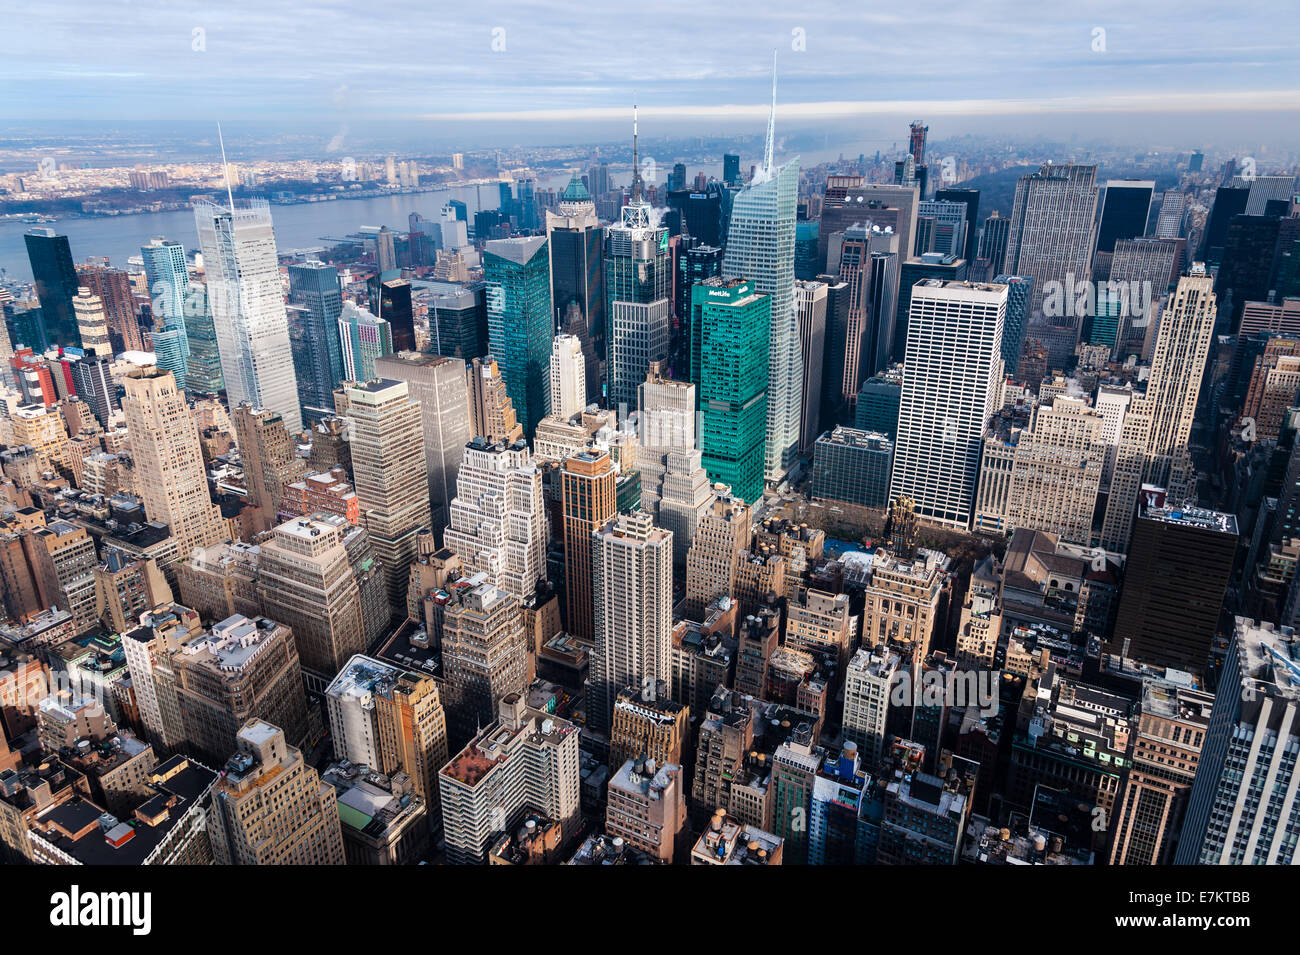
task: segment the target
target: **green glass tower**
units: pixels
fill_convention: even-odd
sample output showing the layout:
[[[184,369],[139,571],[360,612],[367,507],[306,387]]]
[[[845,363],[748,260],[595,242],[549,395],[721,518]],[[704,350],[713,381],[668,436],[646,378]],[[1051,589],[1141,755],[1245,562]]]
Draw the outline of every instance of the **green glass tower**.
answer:
[[[544,236],[530,236],[487,241],[483,255],[490,349],[499,366],[508,394],[528,437],[533,434],[539,421],[549,413],[549,365],[553,334],[552,299],[548,242]]]
[[[701,415],[701,447],[703,464],[711,480],[730,485],[734,495],[752,503],[762,495],[764,487],[764,453],[767,422],[769,340],[772,297],[756,292],[752,281],[713,279],[695,285],[692,292],[692,314],[700,329],[701,357],[698,385]]]

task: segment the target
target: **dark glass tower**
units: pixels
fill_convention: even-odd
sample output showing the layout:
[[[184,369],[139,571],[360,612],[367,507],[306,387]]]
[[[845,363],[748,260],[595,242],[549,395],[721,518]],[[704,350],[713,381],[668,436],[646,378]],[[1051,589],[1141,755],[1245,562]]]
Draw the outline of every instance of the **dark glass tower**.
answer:
[[[49,229],[33,229],[24,236],[38,299],[40,303],[47,346],[62,346],[81,347],[81,341],[72,302],[77,294],[79,283],[69,246],[68,238]]]
[[[1153,181],[1143,180],[1112,180],[1107,182],[1098,231],[1096,251],[1109,254],[1114,252],[1115,243],[1119,240],[1136,238],[1145,235],[1155,185]]]
[[[972,262],[975,257],[978,228],[978,216],[980,197],[980,190],[954,187],[937,190],[935,194],[935,201],[966,202],[966,229],[965,244],[963,256],[968,262]]]
[[[290,304],[297,307],[290,315],[290,328],[301,406],[306,417],[317,418],[333,413],[333,390],[344,378],[343,358],[337,323],[342,311],[342,295],[337,270],[330,264],[319,262],[308,262],[289,266]]]
[[[372,277],[368,283],[373,313],[390,324],[394,351],[415,351],[416,347],[411,286],[406,279],[391,279],[380,283],[378,277]]]

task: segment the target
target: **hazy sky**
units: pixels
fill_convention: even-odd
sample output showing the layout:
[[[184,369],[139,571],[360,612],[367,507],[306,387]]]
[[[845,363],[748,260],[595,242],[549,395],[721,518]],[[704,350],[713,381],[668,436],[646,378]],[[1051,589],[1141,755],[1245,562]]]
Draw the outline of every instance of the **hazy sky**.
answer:
[[[0,119],[104,119],[237,118],[349,123],[391,116],[426,117],[458,125],[482,122],[580,123],[621,117],[635,95],[649,124],[672,114],[702,123],[722,116],[762,120],[773,48],[777,50],[782,109],[801,119],[859,115],[936,116],[1074,111],[1093,108],[1155,112],[1282,110],[1300,107],[1300,18],[1293,0],[1264,0],[1249,5],[1179,0],[1129,0],[1093,3],[995,2],[870,5],[835,2],[653,2],[638,6],[581,0],[446,3],[139,0],[62,0],[47,4],[9,0],[0,77]]]

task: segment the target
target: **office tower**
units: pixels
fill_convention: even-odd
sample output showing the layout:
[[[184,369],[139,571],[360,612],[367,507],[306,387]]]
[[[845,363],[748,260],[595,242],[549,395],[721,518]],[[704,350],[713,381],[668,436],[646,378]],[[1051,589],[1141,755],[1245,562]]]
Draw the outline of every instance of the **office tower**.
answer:
[[[895,362],[903,361],[907,338],[911,299],[916,283],[925,280],[936,280],[962,282],[967,280],[968,271],[966,262],[953,256],[939,253],[923,253],[922,255],[902,263],[899,267],[899,293],[896,300],[896,326],[893,332],[893,349],[889,359]]]
[[[822,369],[825,361],[827,284],[815,281],[796,281],[794,288],[794,303],[798,323],[803,373],[799,448],[802,453],[808,452],[820,433],[822,378]]]
[[[72,364],[71,369],[78,395],[88,406],[102,427],[108,427],[110,417],[116,409],[120,408],[117,385],[114,381],[111,372],[112,361],[106,357],[92,358],[88,356]]]
[[[889,226],[898,237],[898,252],[901,260],[906,261],[913,253],[918,226],[919,189],[914,185],[892,185],[866,182],[862,176],[829,176],[823,202],[819,233],[819,258],[828,273],[836,271],[836,262],[830,260],[828,253],[831,236],[868,220],[882,230]]]
[[[844,694],[843,731],[846,740],[854,742],[869,764],[875,766],[884,757],[891,698],[895,681],[908,672],[898,652],[882,647],[872,649],[863,648],[856,651],[846,670]]]
[[[1243,215],[1234,217],[1229,224],[1220,266],[1214,288],[1225,309],[1225,320],[1222,324],[1229,330],[1237,330],[1245,304],[1249,301],[1265,301],[1269,299],[1272,264],[1280,233],[1281,220],[1277,216],[1261,215]]]
[[[809,818],[808,861],[809,865],[852,865],[862,859],[859,813],[865,800],[871,798],[867,788],[872,780],[862,768],[856,743],[849,741],[844,744],[838,757],[826,759],[814,782]]]
[[[251,619],[237,614],[213,625],[209,632],[142,626],[125,637],[157,645],[141,656],[152,664],[145,679],[152,677],[166,720],[169,707],[176,706],[187,750],[215,764],[237,748],[237,730],[251,717],[279,721],[288,737],[301,745],[306,742],[309,730],[303,678],[296,644],[290,629],[266,618]]]
[[[184,247],[181,243],[157,238],[141,248],[141,253],[153,316],[155,337],[159,332],[178,331],[180,340],[185,338],[185,300],[189,292],[190,282]]]
[[[278,524],[286,487],[307,475],[307,463],[298,456],[295,437],[288,433],[279,414],[268,410],[258,410],[244,404],[235,408],[231,417],[240,454],[248,503],[256,510],[256,524],[259,534]]]
[[[18,448],[32,447],[40,471],[55,471],[68,466],[68,435],[64,421],[57,407],[40,404],[19,405],[10,416],[14,445]]]
[[[465,363],[458,359],[413,352],[400,352],[375,360],[375,374],[386,379],[406,382],[412,399],[420,404],[432,523],[435,535],[439,535],[450,519],[450,504],[456,493],[457,475],[468,443],[473,436],[467,393]]]
[[[581,412],[587,406],[586,362],[580,339],[572,335],[558,335],[553,341],[550,362],[551,413],[566,420]]]
[[[1294,176],[1287,175],[1257,176],[1250,179],[1240,176],[1235,177],[1231,185],[1236,188],[1247,187],[1249,191],[1244,213],[1250,216],[1259,216],[1267,214],[1268,203],[1275,200],[1290,203],[1295,193],[1296,180]]]
[[[562,327],[572,322],[570,314],[576,305],[578,321],[585,330],[584,353],[595,359],[592,339],[606,336],[603,248],[604,231],[588,191],[576,175],[569,182],[559,200],[558,213],[547,211],[546,226],[549,250],[555,326]],[[599,394],[599,362],[587,367],[588,398]]]
[[[33,346],[40,345],[42,351],[47,347],[80,347],[81,343],[73,303],[80,285],[73,261],[67,236],[58,235],[51,229],[37,228],[26,232],[24,239],[32,272],[36,294],[41,306],[41,319],[45,342],[31,342]]]
[[[766,410],[771,380],[768,370],[773,297],[756,291],[754,282],[714,279],[695,287],[692,298],[692,321],[700,325],[701,353],[699,389],[701,416],[700,444],[704,465],[712,480],[729,485],[740,498],[756,502],[764,490],[764,449],[771,419]]]
[[[936,190],[934,198],[938,202],[965,203],[965,226],[964,245],[962,249],[953,251],[973,264],[976,257],[979,222],[978,216],[980,199],[980,191],[976,189],[953,187]]]
[[[1025,332],[1028,325],[1030,304],[1034,282],[1030,277],[1000,274],[992,280],[997,284],[1004,284],[1008,286],[1007,309],[1002,340],[1002,357],[1006,374],[1014,374],[1018,365]]]
[[[1075,282],[1087,281],[1094,243],[1094,224],[1098,191],[1096,181],[1097,165],[1057,164],[1046,163],[1037,172],[1020,178],[1017,185],[1004,263],[992,265],[1004,273],[1032,278],[1034,282],[1030,308],[1031,315],[1042,312],[1045,283],[1065,284],[1070,275]]]
[[[803,369],[793,297],[794,279],[794,245],[799,169],[798,159],[776,168],[774,157],[775,78],[765,160],[748,185],[735,195],[725,249],[723,277],[748,281],[755,297],[767,297],[769,345],[763,362],[767,370],[763,477],[776,484],[797,464],[800,429]],[[731,484],[736,493],[748,500],[757,500],[762,489],[747,475],[739,482],[732,473],[715,479]],[[702,381],[701,402],[733,400],[714,389],[704,388]],[[715,466],[708,463],[711,450],[707,424],[703,450],[712,476]],[[707,374],[710,358],[703,359]]]
[[[1007,534],[1021,527],[1047,531],[1058,536],[1061,540],[1086,546],[1091,543],[1093,518],[1106,458],[1105,423],[1100,413],[1090,408],[1086,399],[1057,395],[1050,404],[1040,404],[1034,411],[1030,428],[1020,436],[1014,455],[1007,501]]]
[[[430,516],[426,458],[423,452],[420,403],[409,398],[409,387],[405,382],[379,379],[344,387],[350,421],[352,469],[364,525],[371,535],[371,544],[386,572],[390,604],[395,613],[404,613],[406,570],[415,554],[416,533],[428,524]]]
[[[466,379],[470,412],[471,436],[484,438],[488,443],[505,442],[510,445],[523,438],[523,429],[519,422],[505,383],[495,359],[490,355],[482,359],[473,359],[466,367]]]
[[[691,737],[689,706],[663,696],[664,686],[642,688],[633,684],[615,693],[612,717],[609,727],[609,765],[620,765],[627,760],[648,760],[660,765],[678,763],[689,746]]]
[[[437,354],[461,359],[467,363],[473,359],[482,357],[488,353],[488,339],[483,285],[479,282],[471,286],[452,286],[436,293],[429,303],[429,333],[432,340],[432,350]]]
[[[964,529],[971,519],[984,424],[1001,405],[1001,342],[1008,297],[1007,286],[925,280],[913,290],[907,337],[906,359],[890,498],[905,495],[915,501],[917,513],[930,521]]]
[[[841,427],[822,434],[815,442],[810,493],[813,498],[842,502],[865,507],[880,508],[887,507],[893,458],[893,442],[884,434]]]
[[[723,489],[714,488],[719,492],[697,528],[695,538],[687,558],[686,595],[686,613],[700,620],[705,608],[719,597],[731,598],[735,591],[737,570],[742,553],[748,549],[752,534],[752,512],[744,501],[733,497]]]
[[[966,234],[968,211],[964,201],[936,200],[918,202],[918,225],[924,220],[926,224],[924,230],[918,230],[914,254],[919,255],[926,252],[938,252],[964,258],[967,243]]]
[[[897,438],[898,418],[901,404],[902,376],[900,369],[896,368],[885,373],[874,376],[864,382],[857,398],[854,416],[854,426],[857,430],[882,433],[893,442]]]
[[[692,384],[660,378],[661,367],[655,364],[639,389],[638,446],[635,463],[641,477],[641,507],[659,525],[673,534],[674,566],[679,574],[684,572],[688,553],[697,527],[714,496],[697,444],[695,424],[696,388]]]
[[[665,865],[672,862],[676,846],[684,831],[686,822],[685,781],[680,765],[632,757],[621,762],[609,784],[605,823],[606,834],[646,853]]]
[[[1295,770],[1300,732],[1296,724],[1298,689],[1295,663],[1298,654],[1294,629],[1237,616],[1196,769],[1189,805],[1174,859],[1175,864],[1285,865],[1295,863],[1295,846],[1287,833],[1294,829],[1300,773]]]
[[[353,535],[366,533],[336,515],[319,515],[292,519],[276,527],[269,539],[261,542],[257,585],[263,606],[275,613],[277,620],[292,628],[303,668],[326,681],[353,655],[364,650],[366,643],[360,592],[345,542]]]
[[[834,377],[839,388],[838,405],[851,408],[863,380],[885,368],[895,347],[895,316],[898,308],[897,295],[899,279],[898,237],[891,232],[883,232],[871,225],[861,226],[855,224],[846,229],[842,237],[833,237],[827,255],[838,263],[838,276],[847,286],[847,309],[844,322],[829,326],[829,349],[834,357],[842,356],[841,368]]]
[[[1202,266],[1194,265],[1190,274],[1179,279],[1177,288],[1160,314],[1154,354],[1144,402],[1152,418],[1147,446],[1149,459],[1145,477],[1148,482],[1167,487],[1176,501],[1182,500],[1171,480],[1171,470],[1180,456],[1186,455],[1197,402],[1214,328],[1217,309],[1212,280]],[[1182,492],[1182,496],[1191,496],[1195,490],[1194,485]]]
[[[667,207],[681,213],[683,233],[698,245],[721,249],[725,243],[727,221],[735,191],[739,186],[732,187],[716,181],[711,181],[706,184],[697,184],[695,190],[670,191],[667,196]]]
[[[238,732],[238,751],[230,758],[216,786],[210,823],[215,860],[223,865],[345,865],[344,847],[335,788],[321,781],[319,773],[306,762],[301,751],[287,742],[283,729],[262,719],[251,719]]]
[[[1171,283],[1177,281],[1178,261],[1178,247],[1176,243],[1159,239],[1137,238],[1117,242],[1111,263],[1109,281],[1127,285],[1130,290],[1136,290],[1150,310],[1145,314],[1139,315],[1131,299],[1112,355],[1121,358],[1131,353],[1149,355],[1150,337],[1156,326],[1156,310],[1158,301],[1164,298]]]
[[[79,287],[85,287],[100,299],[105,311],[111,345],[115,353],[127,351],[145,351],[144,339],[137,319],[135,299],[129,274],[124,270],[100,266],[87,266],[77,271]]]
[[[206,284],[191,281],[186,301],[185,319],[188,355],[186,361],[186,386],[190,394],[215,396],[225,388],[218,342]]]
[[[449,732],[454,747],[461,745],[492,718],[503,698],[526,691],[528,680],[527,646],[520,600],[487,582],[481,575],[461,579],[451,587],[449,599],[443,609],[442,660],[446,685]]]
[[[280,412],[290,432],[301,431],[301,418],[281,280],[269,205],[264,200],[251,200],[245,208],[227,210],[205,202],[195,204],[196,223],[207,279],[207,287],[220,354],[223,376],[230,405],[246,403]]]
[[[655,527],[647,514],[621,514],[597,530],[592,546],[592,588],[594,607],[594,637],[589,680],[588,724],[606,733],[612,725],[614,703],[619,691],[629,688],[653,698],[661,684],[666,688],[671,682],[672,585],[672,533]]]
[[[946,578],[951,561],[940,552],[915,548],[915,556],[903,556],[903,542],[892,542],[894,553],[881,549],[873,556],[870,579],[866,587],[860,639],[861,645],[873,647],[907,645],[917,651],[921,659],[928,657],[942,599],[948,587]],[[900,498],[891,517],[891,527],[897,528],[906,521],[898,511]]]
[[[1123,180],[1110,180],[1106,183],[1097,235],[1096,252],[1113,254],[1117,240],[1138,238],[1146,234],[1155,183],[1150,180],[1127,179]]]
[[[98,357],[111,357],[112,353],[106,316],[102,301],[86,287],[80,287],[72,302],[73,309],[81,346],[88,355]]]
[[[379,659],[358,654],[348,659],[324,693],[335,756],[388,775],[405,771],[429,809],[430,828],[440,824],[438,773],[449,757],[446,718],[436,681],[427,674],[406,670]]]
[[[550,411],[548,364],[550,359],[553,318],[549,264],[549,246],[545,238],[533,236],[491,240],[486,243],[483,254],[484,276],[487,282],[487,313],[491,354],[499,363],[508,394],[526,435],[534,434],[537,423]]]
[[[639,384],[644,381],[651,362],[667,362],[669,355],[672,302],[670,297],[674,277],[669,253],[668,229],[651,224],[651,205],[642,198],[642,186],[639,170],[634,170],[632,197],[621,213],[621,222],[606,229],[604,240],[604,278],[607,301],[607,367],[608,407],[634,410]]]
[[[1173,667],[1204,675],[1239,541],[1236,516],[1198,508],[1147,507],[1136,521],[1126,564],[1126,575],[1113,634],[1106,651],[1158,667]]]
[[[32,556],[31,564],[36,583],[45,603],[68,611],[78,632],[91,628],[97,620],[95,574],[97,564],[94,539],[90,537],[85,528],[63,520],[52,520],[45,526],[32,529],[29,540]]]
[[[138,626],[141,614],[173,601],[172,591],[153,558],[131,559],[116,547],[105,546],[102,560],[94,567],[96,618],[114,633],[123,634]]]
[[[448,510],[450,522],[444,533],[445,545],[462,559],[467,575],[484,574],[487,582],[522,601],[531,597],[546,574],[546,556],[549,528],[541,474],[522,439],[510,445],[500,442],[490,444],[477,436],[463,447],[463,457],[456,482],[456,494]]]
[[[501,833],[513,831],[530,811],[560,824],[562,843],[575,834],[580,820],[579,734],[576,725],[526,705],[521,693],[511,693],[501,701],[496,719],[441,769],[439,779],[448,862],[455,864],[482,864]]]
[[[740,185],[742,182],[740,170],[740,159],[739,155],[733,154],[724,154],[723,159],[723,182],[729,185]]]
[[[917,758],[913,757],[907,764],[908,771],[897,773],[885,786],[875,863],[885,865],[956,865],[971,812],[972,777],[954,770],[940,777],[916,769]],[[919,744],[903,741],[897,745],[921,749]]]
[[[1115,832],[1109,855],[1110,865],[1169,865],[1174,861],[1215,700],[1211,694],[1161,679],[1147,678],[1142,681],[1140,717],[1122,804],[1111,824]]]
[[[374,365],[377,359],[393,353],[393,342],[391,328],[387,321],[376,316],[352,302],[346,302],[343,306],[337,325],[337,331],[341,344],[342,359],[345,377],[350,381],[365,382],[375,377]]]
[[[719,246],[696,245],[679,252],[677,282],[675,290],[675,314],[682,324],[682,338],[680,354],[674,356],[674,371],[681,379],[699,383],[700,365],[701,334],[693,307],[693,292],[694,286],[721,275],[723,251]]]
[[[295,307],[290,314],[290,330],[300,402],[304,415],[313,420],[333,414],[333,389],[351,373],[345,370],[339,327],[343,306],[339,276],[335,267],[317,260],[289,265],[289,304]]]
[[[181,553],[189,553],[194,547],[203,547],[225,538],[227,531],[218,508],[211,502],[197,429],[190,410],[171,373],[154,368],[146,367],[131,371],[123,381],[125,393],[121,403],[130,437],[138,492],[148,517],[171,528]]]
[[[1157,238],[1177,239],[1183,236],[1183,228],[1187,213],[1188,199],[1187,193],[1167,189],[1163,194],[1153,234]]]
[[[565,572],[565,617],[567,633],[589,644],[595,641],[595,631],[592,581],[593,537],[616,513],[616,471],[608,453],[597,448],[586,448],[572,454],[564,460],[560,474]]]
[[[388,323],[392,340],[392,351],[415,351],[417,346],[415,338],[411,282],[404,279],[396,278],[380,281],[379,277],[373,277],[368,281],[371,309],[379,318]]]
[[[1249,188],[1225,185],[1217,188],[1206,224],[1202,247],[1200,252],[1208,264],[1217,265],[1221,263],[1230,223],[1236,216],[1245,214],[1249,195]]]
[[[977,260],[983,263],[988,275],[1002,273],[1006,255],[1006,251],[1012,219],[1000,217],[996,210],[984,221],[981,232]]]

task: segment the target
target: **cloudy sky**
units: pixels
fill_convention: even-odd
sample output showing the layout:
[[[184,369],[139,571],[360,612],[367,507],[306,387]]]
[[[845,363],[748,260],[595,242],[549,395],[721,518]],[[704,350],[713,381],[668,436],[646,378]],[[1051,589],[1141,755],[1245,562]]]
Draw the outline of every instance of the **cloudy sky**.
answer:
[[[672,115],[706,123],[717,117],[762,117],[773,48],[778,52],[782,109],[807,119],[870,113],[925,116],[1054,113],[1098,109],[1142,112],[1269,111],[1300,108],[1300,19],[1292,0],[1261,0],[1246,7],[1220,2],[1161,0],[1083,3],[1014,2],[847,4],[840,0],[608,3],[599,0],[408,2],[120,0],[60,0],[56,3],[9,3],[0,66],[0,120],[233,118],[340,123],[404,116],[459,123],[579,122],[622,116],[635,96],[648,122]]]

